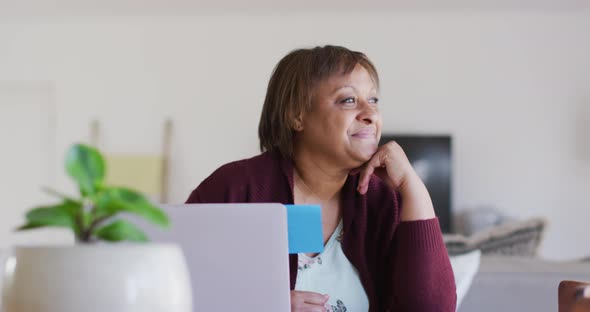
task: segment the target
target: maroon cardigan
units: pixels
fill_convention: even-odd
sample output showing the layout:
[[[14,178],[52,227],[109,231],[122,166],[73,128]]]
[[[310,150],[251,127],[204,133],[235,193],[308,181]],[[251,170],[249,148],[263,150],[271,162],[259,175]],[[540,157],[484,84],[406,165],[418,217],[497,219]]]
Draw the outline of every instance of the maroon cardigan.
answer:
[[[343,228],[344,232],[342,244],[343,252],[358,271],[360,278],[368,297],[371,311],[443,311],[454,312],[456,304],[456,293],[454,277],[437,219],[400,222],[400,198],[375,176],[371,178],[366,195],[360,195],[356,190],[359,175],[350,175],[342,189]],[[276,153],[267,152],[255,157],[226,164],[218,169],[201,183],[189,196],[186,203],[267,203],[272,202],[290,204],[294,203],[293,186],[293,163]],[[294,289],[297,275],[297,255],[290,256],[290,275],[291,289]]]

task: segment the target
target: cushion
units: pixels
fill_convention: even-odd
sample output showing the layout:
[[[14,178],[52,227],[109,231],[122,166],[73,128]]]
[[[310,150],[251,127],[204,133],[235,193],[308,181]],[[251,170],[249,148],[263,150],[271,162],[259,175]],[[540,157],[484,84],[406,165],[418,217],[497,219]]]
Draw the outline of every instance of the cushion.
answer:
[[[531,257],[536,256],[542,237],[546,222],[543,218],[535,218],[524,221],[516,222],[516,221],[505,223],[482,231],[468,237],[462,235],[452,234],[448,234],[444,235],[445,244],[450,255],[462,254],[477,249],[481,250],[481,254],[488,255],[530,256]]]
[[[480,250],[475,250],[459,255],[450,256],[451,265],[453,269],[456,286],[457,300],[457,309],[467,293],[478,270],[480,262],[481,254]]]

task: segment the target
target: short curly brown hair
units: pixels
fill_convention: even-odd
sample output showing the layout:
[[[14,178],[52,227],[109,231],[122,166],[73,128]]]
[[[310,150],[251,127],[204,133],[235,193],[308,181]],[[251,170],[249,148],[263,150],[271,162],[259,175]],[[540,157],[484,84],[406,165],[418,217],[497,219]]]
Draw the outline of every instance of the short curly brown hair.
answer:
[[[318,83],[334,75],[346,75],[353,71],[357,64],[361,65],[369,74],[378,88],[379,84],[379,77],[375,67],[365,54],[337,46],[326,45],[309,49],[301,49],[293,50],[279,61],[273,72],[268,85],[258,129],[261,151],[279,151],[285,158],[293,159],[293,121],[304,112],[311,109],[313,94]]]

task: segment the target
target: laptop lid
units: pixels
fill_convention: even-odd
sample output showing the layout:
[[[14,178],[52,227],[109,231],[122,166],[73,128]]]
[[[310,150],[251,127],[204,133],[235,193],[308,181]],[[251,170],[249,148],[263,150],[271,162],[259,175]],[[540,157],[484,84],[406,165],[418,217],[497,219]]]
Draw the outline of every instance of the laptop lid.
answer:
[[[178,244],[182,247],[191,276],[193,299],[193,311],[290,311],[290,289],[286,207],[280,204],[185,204],[183,205],[161,205],[169,216],[172,224],[169,229],[163,230],[153,226],[141,226],[152,242],[170,242]]]

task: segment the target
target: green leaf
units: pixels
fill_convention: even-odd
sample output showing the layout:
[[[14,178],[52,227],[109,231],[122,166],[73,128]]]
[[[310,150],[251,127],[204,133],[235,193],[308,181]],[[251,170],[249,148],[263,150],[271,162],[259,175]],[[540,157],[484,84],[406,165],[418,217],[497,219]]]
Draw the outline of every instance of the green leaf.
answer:
[[[102,184],[104,179],[105,167],[104,159],[97,149],[83,144],[74,144],[68,151],[66,157],[66,169],[69,175],[78,183],[81,193],[86,196],[95,194]]]
[[[78,227],[76,223],[76,215],[82,210],[82,205],[78,203],[69,201],[66,201],[58,205],[41,207],[33,209],[26,214],[27,223],[16,230],[25,230],[43,227],[67,227],[72,229],[76,233],[78,233]]]
[[[50,195],[57,197],[65,201],[80,203],[82,201],[73,198],[69,196],[52,189],[48,187],[42,187],[42,190]]]
[[[121,212],[127,212],[135,214],[144,218],[154,224],[164,227],[168,227],[170,222],[166,214],[161,209],[154,205],[140,193],[127,188],[119,187],[108,187],[110,188],[105,188],[96,196],[95,206],[97,216],[112,215]]]
[[[28,230],[32,229],[36,229],[41,227],[45,227],[42,225],[28,224],[28,223],[26,224],[21,226],[16,229],[18,231]]]
[[[143,242],[148,241],[147,236],[139,229],[135,225],[123,220],[119,220],[103,227],[97,229],[94,233],[99,238],[104,240],[113,242],[124,241],[130,241]]]

